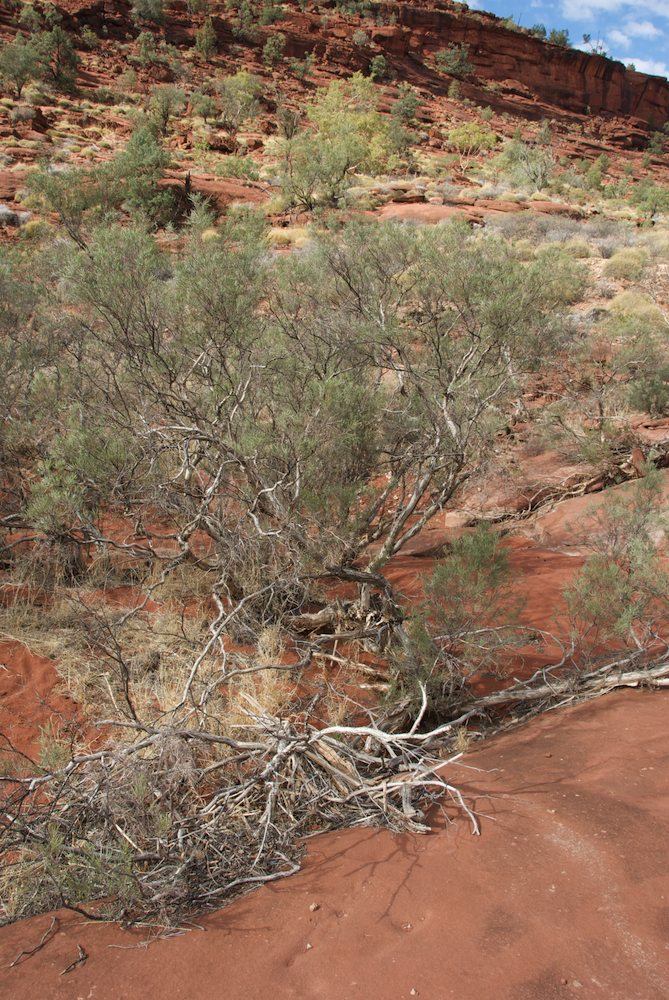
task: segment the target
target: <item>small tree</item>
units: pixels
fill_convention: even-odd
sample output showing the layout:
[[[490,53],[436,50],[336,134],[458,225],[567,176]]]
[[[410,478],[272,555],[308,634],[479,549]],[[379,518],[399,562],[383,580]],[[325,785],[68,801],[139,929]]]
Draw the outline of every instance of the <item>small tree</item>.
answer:
[[[199,54],[208,62],[217,50],[217,37],[211,17],[207,17],[202,27],[196,31],[195,40],[195,47]]]
[[[657,183],[650,179],[646,179],[633,188],[630,200],[642,213],[651,223],[657,215],[669,213],[669,187]]]
[[[282,60],[286,41],[285,36],[282,32],[277,32],[268,38],[263,48],[262,54],[263,62],[268,66],[274,66]]]
[[[334,205],[345,192],[350,174],[365,158],[366,150],[363,142],[353,134],[333,140],[320,134],[303,133],[285,142],[283,149],[284,154],[280,179],[282,190],[292,204],[308,211],[320,204]]]
[[[138,19],[158,23],[162,22],[164,15],[164,4],[163,0],[132,0],[132,8],[133,16]]]
[[[115,158],[112,168],[114,177],[120,185],[120,195],[127,210],[134,215],[147,220],[153,225],[159,225],[168,221],[172,214],[173,200],[171,192],[160,188],[159,183],[169,162],[169,156],[163,148],[160,138],[155,129],[149,125],[142,125],[133,133],[124,151]]]
[[[398,96],[391,108],[391,114],[403,125],[408,125],[414,121],[421,107],[421,102],[414,90],[409,84],[403,82],[399,85],[398,92]]]
[[[260,108],[258,98],[262,90],[262,84],[260,79],[243,70],[218,82],[217,87],[220,99],[221,119],[224,128],[233,136],[246,122],[257,116]]]
[[[215,117],[218,112],[218,106],[213,96],[197,91],[192,94],[191,99],[191,106],[194,113],[200,115],[207,124],[210,119]]]
[[[533,146],[526,143],[519,138],[514,138],[505,143],[502,153],[494,161],[498,169],[510,176],[512,182],[528,187],[531,191],[539,190],[549,183],[555,164],[555,160],[551,149],[547,146]]]
[[[153,88],[149,105],[151,114],[156,122],[161,134],[166,136],[171,118],[179,114],[186,105],[186,96],[181,89],[172,84],[163,84]]]
[[[387,61],[382,54],[378,54],[371,60],[369,68],[369,75],[371,79],[376,80],[384,79],[388,73],[388,66]]]
[[[489,126],[471,122],[455,126],[448,131],[447,138],[448,145],[459,154],[461,167],[463,170],[470,157],[487,150],[493,149],[497,142],[497,135]]]
[[[548,35],[548,42],[557,45],[568,48],[571,47],[571,42],[569,36],[569,31],[566,29],[551,29]]]
[[[658,552],[654,535],[663,525],[663,505],[660,475],[649,468],[646,475],[629,491],[602,505],[592,520],[589,536],[594,553],[587,561],[566,595],[575,631],[581,645],[592,655],[604,644],[622,646],[642,654],[659,642],[660,648],[667,648],[661,633],[668,609],[669,575]]]
[[[41,31],[34,36],[34,46],[39,58],[44,76],[60,86],[70,88],[74,86],[79,60],[71,36],[57,23],[50,31]]]
[[[484,526],[452,543],[447,554],[425,581],[425,595],[407,626],[408,641],[394,662],[392,695],[410,699],[416,710],[421,704],[421,685],[428,697],[428,717],[442,722],[456,712],[463,700],[471,697],[470,680],[475,673],[500,669],[508,651],[522,641],[516,626],[521,603],[514,599],[510,567],[499,535]]]
[[[473,73],[474,67],[468,58],[469,54],[469,45],[463,44],[449,43],[448,47],[437,52],[435,56],[435,63],[438,70],[443,73],[458,77],[463,77]]]
[[[40,57],[34,46],[21,35],[17,35],[14,41],[0,48],[0,77],[6,82],[13,86],[16,97],[20,99],[25,85],[33,78],[39,74],[40,62]]]
[[[84,226],[94,216],[102,216],[116,205],[121,193],[109,166],[105,165],[93,169],[71,168],[58,172],[39,170],[28,175],[27,181],[29,190],[48,210],[56,213],[69,236],[82,248],[86,245]]]

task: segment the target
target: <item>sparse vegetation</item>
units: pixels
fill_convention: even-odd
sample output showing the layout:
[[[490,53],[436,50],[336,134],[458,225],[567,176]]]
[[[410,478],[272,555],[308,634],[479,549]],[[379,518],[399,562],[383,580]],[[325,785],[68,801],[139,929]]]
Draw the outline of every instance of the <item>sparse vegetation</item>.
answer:
[[[192,1],[172,9],[160,0],[132,0],[133,31],[80,28],[50,5],[13,7],[15,39],[0,48],[1,109],[8,141],[0,162],[10,195],[0,208],[0,572],[2,633],[53,659],[78,713],[72,723],[52,713],[25,755],[6,743],[0,749],[1,920],[68,905],[102,916],[167,924],[297,869],[303,836],[352,823],[422,831],[436,796],[450,795],[477,830],[477,818],[445,776],[442,757],[517,719],[629,682],[666,678],[666,575],[662,550],[662,468],[669,462],[668,233],[669,194],[661,171],[665,132],[649,122],[647,148],[617,157],[615,128],[598,132],[573,110],[538,120],[518,82],[476,81],[468,45],[448,44],[407,84],[394,34],[375,30],[396,16],[363,0],[343,0],[319,21],[324,33],[333,22],[357,73],[334,62],[314,17],[266,0]],[[605,502],[565,574],[571,580],[550,621],[539,626],[522,600],[531,583],[517,551],[519,520],[529,547],[547,530],[536,513],[544,504],[600,491]],[[561,46],[568,34],[536,25],[528,33]]]
[[[463,44],[449,43],[448,47],[437,52],[435,56],[435,63],[439,71],[452,76],[461,77],[467,76],[474,72],[474,67],[469,58],[469,46]]]

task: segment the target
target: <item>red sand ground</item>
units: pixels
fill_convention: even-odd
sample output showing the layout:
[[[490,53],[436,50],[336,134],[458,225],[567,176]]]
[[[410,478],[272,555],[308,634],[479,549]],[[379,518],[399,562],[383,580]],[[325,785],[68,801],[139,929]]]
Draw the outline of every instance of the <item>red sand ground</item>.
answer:
[[[669,745],[666,738],[667,696],[661,693],[623,692],[561,712],[555,712],[494,740],[465,759],[472,770],[454,765],[452,773],[482,816],[482,837],[472,837],[464,817],[424,838],[364,830],[332,834],[313,840],[304,872],[258,891],[201,920],[202,929],[145,946],[147,931],[124,931],[61,912],[59,932],[41,951],[10,971],[7,967],[22,949],[36,945],[51,919],[45,916],[10,926],[0,931],[0,961],[5,995],[13,1000],[89,999],[118,1000],[390,1000],[417,996],[427,1000],[549,1000],[572,997],[612,1000],[658,1000],[669,996],[669,875],[666,862],[669,839]],[[89,953],[87,962],[63,977],[60,972],[76,958],[78,943]]]
[[[38,753],[40,733],[45,726],[50,726],[56,730],[62,730],[75,718],[76,707],[73,701],[62,693],[62,680],[50,658],[36,655],[20,642],[9,641],[0,643],[0,731],[8,737],[16,748],[24,753],[33,754]],[[0,741],[1,750],[4,741]]]

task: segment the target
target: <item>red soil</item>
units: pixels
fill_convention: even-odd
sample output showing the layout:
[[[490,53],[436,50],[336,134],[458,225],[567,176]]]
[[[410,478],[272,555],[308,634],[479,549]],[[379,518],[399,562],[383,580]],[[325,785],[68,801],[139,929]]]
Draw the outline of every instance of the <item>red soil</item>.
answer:
[[[391,1000],[414,996],[430,1000],[552,1000],[574,997],[610,1000],[659,1000],[669,995],[669,883],[665,849],[669,834],[669,748],[665,737],[667,698],[664,694],[625,692],[538,719],[492,741],[449,771],[482,816],[482,837],[474,838],[463,816],[425,838],[367,830],[336,833],[313,840],[303,873],[265,888],[200,921],[202,929],[144,947],[149,932],[88,923],[75,915],[60,912],[58,933],[39,953],[5,972],[18,953],[37,944],[51,920],[47,915],[10,926],[0,931],[0,959],[7,996],[20,1000],[90,997],[99,1000],[200,1000],[317,1000]],[[63,977],[61,973],[76,957],[79,943],[89,956],[85,963]]]
[[[19,751],[31,755],[38,752],[40,735],[43,727],[49,726],[56,731],[62,730],[75,721],[76,707],[72,700],[57,690],[62,680],[51,659],[33,653],[21,643],[13,641],[0,642],[0,733],[7,737]],[[4,747],[6,741],[0,740],[0,748]]]

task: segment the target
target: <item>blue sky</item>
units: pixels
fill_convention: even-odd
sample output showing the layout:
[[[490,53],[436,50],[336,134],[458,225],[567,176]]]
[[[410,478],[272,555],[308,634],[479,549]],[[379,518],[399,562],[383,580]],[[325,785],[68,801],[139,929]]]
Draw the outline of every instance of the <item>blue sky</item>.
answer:
[[[592,43],[600,42],[608,55],[625,63],[634,63],[639,71],[669,77],[669,0],[654,0],[653,4],[645,0],[558,0],[553,4],[543,0],[469,0],[469,6],[489,11],[504,17],[511,16],[525,28],[541,22],[548,28],[568,28],[574,47],[587,48],[582,41],[583,33],[591,34]]]

